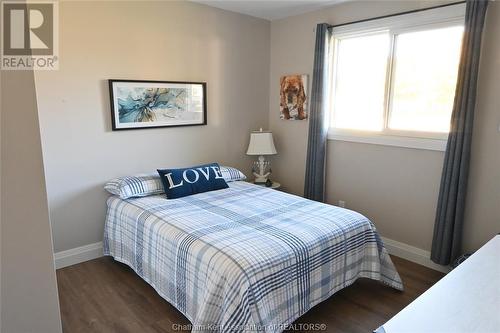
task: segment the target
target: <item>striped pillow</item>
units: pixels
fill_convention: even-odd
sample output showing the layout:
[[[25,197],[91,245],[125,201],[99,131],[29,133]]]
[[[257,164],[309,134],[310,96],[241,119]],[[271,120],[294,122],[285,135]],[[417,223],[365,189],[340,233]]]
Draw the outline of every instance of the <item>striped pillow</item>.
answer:
[[[220,166],[220,170],[224,179],[226,182],[237,181],[242,181],[246,179],[246,177],[242,172],[235,168],[226,166]]]
[[[158,174],[139,174],[141,175],[130,176],[117,178],[107,182],[104,188],[110,193],[118,196],[122,199],[126,199],[136,197],[142,197],[152,195],[160,194],[164,193],[162,182]]]
[[[157,173],[153,174],[141,174],[133,176],[120,177],[107,182],[104,188],[110,193],[118,196],[122,199],[126,199],[136,197],[142,197],[152,195],[163,194],[164,190],[161,179]],[[225,181],[227,182],[245,180],[246,176],[242,172],[235,168],[221,165],[220,170]]]

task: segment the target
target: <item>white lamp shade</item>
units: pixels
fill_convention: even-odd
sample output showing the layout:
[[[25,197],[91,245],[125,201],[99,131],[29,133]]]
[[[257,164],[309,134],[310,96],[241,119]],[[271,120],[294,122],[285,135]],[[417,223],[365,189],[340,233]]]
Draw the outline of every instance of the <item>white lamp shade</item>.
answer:
[[[273,141],[273,137],[271,132],[256,131],[251,133],[249,145],[247,151],[246,155],[272,155],[277,154],[277,152]]]

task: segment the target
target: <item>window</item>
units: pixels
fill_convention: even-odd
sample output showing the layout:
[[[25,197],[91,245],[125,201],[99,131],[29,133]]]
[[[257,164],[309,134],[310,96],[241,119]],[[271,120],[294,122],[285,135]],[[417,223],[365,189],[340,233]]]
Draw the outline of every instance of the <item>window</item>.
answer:
[[[384,106],[388,51],[390,42],[390,37],[388,33],[375,34],[342,39],[338,41],[337,47],[335,95],[333,100],[335,113],[333,119],[334,127],[355,129],[380,131],[383,127]],[[367,49],[372,51],[367,54]],[[359,98],[361,94],[363,98]]]
[[[445,146],[455,93],[463,31],[464,5],[456,5],[441,8],[333,28],[331,124],[330,138],[335,139],[443,150]]]

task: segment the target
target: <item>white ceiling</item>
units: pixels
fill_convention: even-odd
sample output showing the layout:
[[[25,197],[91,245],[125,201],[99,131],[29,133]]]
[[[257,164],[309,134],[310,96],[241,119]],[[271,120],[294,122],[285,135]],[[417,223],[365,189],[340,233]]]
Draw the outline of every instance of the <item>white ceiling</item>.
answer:
[[[239,0],[191,0],[191,1],[222,9],[269,20],[273,20],[301,14],[334,5],[349,0],[298,0],[294,1],[280,0],[267,1],[261,0],[249,0],[245,1]]]

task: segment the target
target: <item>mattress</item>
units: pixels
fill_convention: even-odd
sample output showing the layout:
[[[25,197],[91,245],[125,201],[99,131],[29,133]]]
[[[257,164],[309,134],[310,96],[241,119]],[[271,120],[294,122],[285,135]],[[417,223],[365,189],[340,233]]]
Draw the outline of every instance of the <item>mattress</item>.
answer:
[[[104,254],[128,265],[164,298],[186,316],[192,324],[192,332],[281,332],[310,309],[360,278],[368,278],[380,281],[395,289],[402,290],[402,282],[372,222],[357,212],[309,200],[289,194],[244,182],[229,182],[229,188],[171,200],[162,195],[123,200],[115,196],[109,198],[104,234]]]

